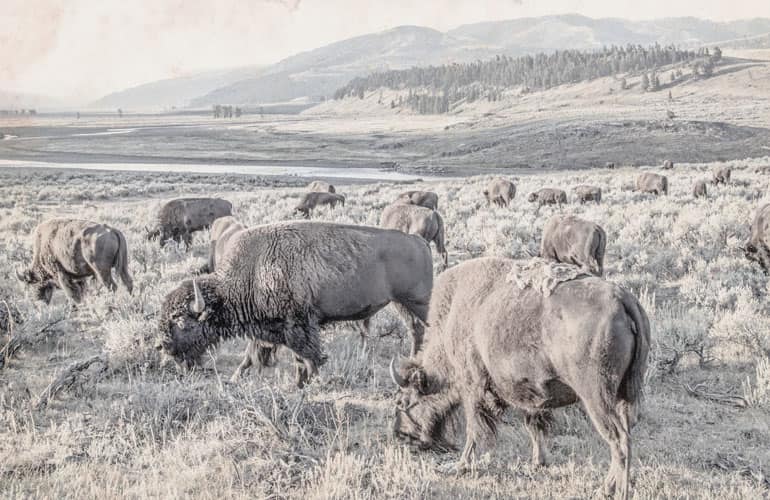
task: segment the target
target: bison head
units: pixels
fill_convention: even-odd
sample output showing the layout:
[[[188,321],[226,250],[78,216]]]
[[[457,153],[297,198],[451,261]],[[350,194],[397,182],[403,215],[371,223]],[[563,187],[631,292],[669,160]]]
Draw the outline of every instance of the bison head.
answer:
[[[32,269],[27,269],[22,271],[17,269],[16,272],[17,279],[22,282],[29,285],[33,285],[35,297],[36,299],[48,304],[50,303],[55,285],[52,281],[45,279]]]
[[[530,193],[527,198],[528,201],[530,202],[534,202],[536,201],[538,197],[536,193]]]
[[[159,238],[161,232],[159,228],[150,228],[145,226],[145,230],[146,240],[151,241]]]
[[[216,293],[210,278],[203,278],[199,287],[195,280],[185,281],[178,287],[167,295],[162,306],[159,325],[160,337],[157,347],[163,354],[171,357],[180,365],[190,368],[200,363],[202,356],[210,346],[215,345],[220,338],[212,331],[213,316],[213,308],[217,306]]]
[[[423,368],[413,361],[409,361],[397,367],[395,358],[390,365],[390,372],[392,380],[400,387],[395,397],[395,415],[393,427],[394,436],[401,439],[417,445],[422,449],[431,449],[437,451],[449,451],[454,449],[453,445],[446,440],[444,432],[447,419],[457,406],[451,399],[444,388],[430,379]]]

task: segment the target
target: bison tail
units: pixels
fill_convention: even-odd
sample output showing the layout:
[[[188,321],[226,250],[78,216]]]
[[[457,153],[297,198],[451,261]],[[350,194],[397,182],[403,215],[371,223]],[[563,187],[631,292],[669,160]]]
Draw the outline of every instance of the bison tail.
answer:
[[[115,269],[129,292],[132,293],[133,289],[133,281],[128,270],[128,250],[127,243],[124,236],[121,231],[115,231],[118,237],[119,243],[115,264]]]
[[[650,343],[650,326],[648,317],[636,298],[626,291],[622,300],[626,312],[632,321],[632,330],[635,336],[634,349],[632,360],[623,378],[619,391],[619,397],[626,403],[628,411],[628,430],[637,421],[640,413],[643,396],[644,380]]]
[[[599,229],[595,237],[592,242],[594,247],[590,249],[589,256],[590,269],[593,274],[600,277],[603,276],[603,264],[606,247],[606,234],[603,230]]]

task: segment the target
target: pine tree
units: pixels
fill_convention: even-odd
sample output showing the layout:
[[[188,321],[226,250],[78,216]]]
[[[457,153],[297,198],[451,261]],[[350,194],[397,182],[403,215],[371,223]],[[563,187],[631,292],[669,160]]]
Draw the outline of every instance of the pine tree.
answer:
[[[650,83],[649,79],[646,73],[643,73],[641,79],[641,89],[642,91],[646,91],[649,89]]]

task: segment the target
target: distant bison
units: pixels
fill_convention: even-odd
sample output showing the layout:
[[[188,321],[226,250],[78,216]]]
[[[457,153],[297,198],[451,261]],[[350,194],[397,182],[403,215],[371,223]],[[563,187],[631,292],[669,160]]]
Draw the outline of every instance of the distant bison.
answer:
[[[422,238],[397,231],[371,227],[302,221],[263,225],[240,231],[231,238],[223,255],[217,257],[215,273],[184,281],[164,298],[159,321],[160,337],[158,348],[178,362],[191,366],[198,364],[208,348],[232,337],[243,337],[270,345],[284,345],[293,352],[297,361],[297,383],[300,387],[326,360],[319,335],[321,327],[331,322],[364,320],[392,302],[405,318],[412,335],[412,354],[418,352],[421,346],[433,279],[433,266],[429,247]]]
[[[766,274],[770,273],[770,204],[765,204],[757,210],[755,217],[751,225],[751,233],[749,241],[746,244],[744,250],[746,256],[749,260],[758,262]]]
[[[670,170],[674,168],[674,164],[673,161],[669,160],[665,160],[663,163],[662,168],[665,170]]]
[[[770,166],[758,166],[760,167],[756,167],[754,170],[755,173],[764,174],[770,174]]]
[[[496,178],[491,180],[483,192],[488,205],[492,203],[500,207],[507,207],[514,198],[516,193],[516,187],[514,183],[508,180],[501,178]]]
[[[433,242],[442,258],[445,268],[448,264],[448,255],[445,245],[445,235],[443,219],[437,211],[420,206],[396,203],[386,207],[382,214],[380,226],[387,229],[395,229],[407,233],[421,236],[428,242]]]
[[[232,205],[229,201],[218,198],[180,198],[168,201],[160,208],[155,227],[147,229],[148,239],[158,238],[162,247],[170,238],[179,243],[184,242],[187,247],[191,245],[193,233],[207,228],[218,218],[232,215]]]
[[[343,195],[326,192],[310,192],[304,194],[295,208],[295,212],[301,212],[305,218],[309,218],[313,209],[325,205],[335,209],[337,204],[345,205],[345,198]]]
[[[703,180],[699,180],[695,182],[693,189],[693,198],[703,198],[707,197],[707,182]]]
[[[730,167],[723,167],[716,169],[713,173],[713,178],[712,183],[715,185],[723,184],[727,185],[730,181],[732,168]]]
[[[90,277],[95,277],[97,281],[111,291],[115,291],[118,287],[111,276],[113,267],[129,292],[133,291],[133,282],[128,270],[128,252],[126,240],[120,231],[109,226],[89,221],[73,219],[52,219],[39,224],[34,232],[33,253],[31,265],[22,272],[17,271],[17,276],[21,281],[35,286],[37,299],[50,303],[54,287],[62,289],[70,299],[77,303],[81,302],[85,280]]]
[[[481,448],[494,440],[496,426],[509,406],[520,410],[532,444],[532,465],[539,466],[547,464],[546,437],[554,408],[581,403],[596,430],[608,445],[611,459],[602,493],[629,499],[631,456],[631,430],[640,415],[650,341],[650,321],[636,297],[617,285],[591,275],[560,282],[548,295],[535,288],[514,285],[522,276],[513,260],[489,257],[465,261],[438,276],[430,303],[429,328],[424,349],[412,358],[400,363],[391,360],[390,375],[399,390],[395,396],[393,434],[426,450],[447,451],[455,448],[445,435],[453,416],[461,410],[465,421],[465,445],[457,465],[458,472],[475,466]]]
[[[607,162],[605,166],[608,169],[614,169],[616,168],[616,164],[613,162]]]
[[[567,203],[567,198],[566,194],[563,190],[554,188],[544,188],[534,192],[530,193],[527,200],[532,203],[537,202],[538,204],[538,208],[547,205],[558,205],[560,209],[563,204]]]
[[[334,186],[326,182],[317,180],[310,183],[307,187],[309,191],[314,192],[323,192],[336,193],[336,190]]]
[[[427,191],[407,191],[398,196],[397,202],[425,207],[433,210],[437,210],[438,204],[438,196],[435,192]]]
[[[649,173],[644,173],[638,176],[636,182],[636,190],[640,192],[651,193],[658,195],[668,195],[668,181],[667,177],[662,175],[648,172]]]
[[[576,186],[573,190],[575,193],[580,204],[583,204],[587,202],[592,201],[598,204],[601,202],[602,192],[601,188],[596,186],[586,185],[579,185],[581,186]]]
[[[601,277],[603,273],[603,262],[606,245],[606,233],[599,225],[573,216],[555,215],[548,220],[544,228],[540,248],[540,256],[545,259],[576,265],[580,267],[587,273]]]

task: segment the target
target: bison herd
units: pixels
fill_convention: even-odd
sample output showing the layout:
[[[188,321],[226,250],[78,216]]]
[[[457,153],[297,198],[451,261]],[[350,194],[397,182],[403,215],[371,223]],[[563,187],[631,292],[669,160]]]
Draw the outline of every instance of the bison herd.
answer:
[[[412,336],[410,359],[390,362],[390,375],[399,389],[395,404],[394,434],[428,449],[444,450],[453,448],[443,435],[447,421],[461,407],[466,420],[466,441],[458,468],[471,466],[480,444],[493,435],[495,426],[506,406],[521,408],[532,443],[534,464],[546,463],[544,440],[551,409],[581,402],[595,427],[611,449],[611,464],[604,485],[605,493],[629,497],[630,430],[639,411],[650,336],[649,320],[637,299],[621,287],[602,279],[607,235],[600,225],[569,215],[554,214],[543,227],[539,259],[531,261],[549,275],[557,264],[575,271],[546,292],[536,287],[520,287],[522,270],[513,259],[484,257],[449,267],[445,230],[436,192],[408,190],[383,209],[379,228],[312,221],[293,221],[246,227],[233,217],[231,202],[216,198],[185,198],[168,201],[160,208],[155,226],[147,229],[147,238],[190,244],[194,232],[210,227],[209,257],[199,274],[183,281],[165,297],[160,311],[158,348],[163,356],[189,368],[198,365],[207,351],[228,338],[240,337],[252,340],[234,379],[253,364],[267,366],[280,345],[293,353],[298,387],[302,387],[327,360],[320,337],[323,326],[338,321],[365,321],[390,303],[396,307]],[[54,288],[60,288],[73,302],[81,302],[84,283],[90,276],[110,290],[116,290],[112,269],[131,293],[127,242],[120,230],[95,222],[54,218],[40,224],[34,232],[32,263],[17,278],[31,285],[37,298],[49,303]],[[742,251],[770,271],[770,204],[760,208],[751,226],[751,237]],[[295,210],[307,218],[319,205],[344,206],[345,200],[330,184],[316,181],[302,197]],[[516,196],[516,185],[510,180],[496,177],[482,191],[487,204],[506,208]],[[643,173],[636,179],[635,190],[662,196],[668,193],[668,178],[657,173]],[[528,195],[527,200],[540,206],[567,204],[566,191],[546,187]],[[572,188],[578,203],[602,202],[601,187],[583,185]],[[444,267],[435,282],[430,242],[434,244]],[[729,183],[730,169],[715,171],[712,184]],[[706,197],[706,181],[697,181],[692,195]]]

